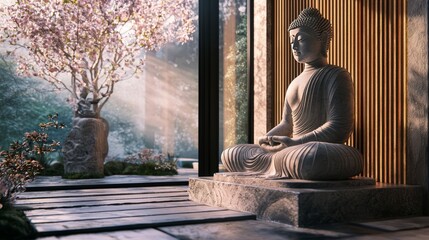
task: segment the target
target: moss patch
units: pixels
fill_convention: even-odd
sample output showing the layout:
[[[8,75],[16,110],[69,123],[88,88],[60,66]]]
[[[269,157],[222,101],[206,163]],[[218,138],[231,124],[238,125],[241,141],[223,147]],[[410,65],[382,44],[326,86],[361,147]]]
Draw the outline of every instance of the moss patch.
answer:
[[[43,171],[40,175],[45,176],[62,176],[66,179],[80,179],[103,178],[104,176],[119,175],[151,175],[155,176],[176,175],[178,174],[177,169],[175,166],[175,163],[165,163],[161,164],[154,162],[149,161],[141,164],[132,163],[121,161],[110,161],[104,164],[104,175],[95,174],[79,173],[70,174],[64,175],[64,165],[61,163],[56,163],[47,167]]]
[[[63,175],[63,178],[66,179],[91,179],[98,178],[102,178],[105,176],[102,174],[97,174],[79,173],[74,173],[70,174],[67,174]]]
[[[64,165],[61,163],[56,163],[51,165],[50,165],[46,167],[45,168],[40,174],[40,175],[45,176],[60,176],[64,175]]]
[[[125,162],[119,161],[110,161],[104,164],[104,173],[106,176],[115,175],[122,175],[127,165]]]
[[[140,164],[129,163],[125,162],[117,161],[110,161],[105,164],[104,168],[104,172],[106,176],[113,175],[153,175],[157,176],[170,175],[177,175],[178,173],[176,168],[171,167],[163,167],[158,164],[154,162],[148,162]]]

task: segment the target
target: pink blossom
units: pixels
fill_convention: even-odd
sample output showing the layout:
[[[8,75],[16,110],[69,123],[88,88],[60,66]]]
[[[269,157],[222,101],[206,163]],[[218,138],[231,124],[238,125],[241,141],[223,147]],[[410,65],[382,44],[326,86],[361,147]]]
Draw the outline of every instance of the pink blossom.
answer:
[[[69,91],[75,100],[70,102],[77,103],[82,96],[82,91],[90,91],[83,98],[90,95],[97,104],[92,104],[93,110],[98,114],[113,92],[114,86],[118,81],[129,77],[141,69],[142,61],[138,56],[145,50],[157,49],[169,42],[185,42],[191,40],[195,28],[194,24],[196,17],[194,12],[196,0],[48,0],[25,0],[6,7],[0,7],[0,11],[6,15],[6,23],[0,26],[1,41],[5,41],[12,46],[22,48],[23,54],[13,51],[18,64],[17,73],[28,76],[37,76],[51,83],[58,89],[65,89]],[[70,78],[66,81],[58,76],[65,74]]]

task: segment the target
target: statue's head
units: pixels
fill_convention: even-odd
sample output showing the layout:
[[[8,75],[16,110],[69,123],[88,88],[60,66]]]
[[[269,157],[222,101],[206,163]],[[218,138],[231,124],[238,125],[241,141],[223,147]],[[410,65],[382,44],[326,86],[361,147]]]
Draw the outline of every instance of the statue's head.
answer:
[[[317,58],[323,57],[326,58],[330,40],[332,33],[330,22],[320,14],[319,10],[312,8],[306,8],[299,15],[290,25],[288,29],[290,36],[292,50],[294,54],[295,59],[299,62],[305,63],[313,61]]]

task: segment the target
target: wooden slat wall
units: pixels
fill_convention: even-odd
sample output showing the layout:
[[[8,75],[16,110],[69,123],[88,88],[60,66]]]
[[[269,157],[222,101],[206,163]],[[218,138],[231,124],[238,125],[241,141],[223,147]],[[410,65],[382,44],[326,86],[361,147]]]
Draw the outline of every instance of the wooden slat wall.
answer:
[[[287,87],[290,83],[302,70],[303,66],[294,61],[289,44],[287,28],[291,21],[306,7],[316,7],[330,20],[333,26],[333,36],[328,57],[330,63],[344,67],[351,73],[355,87],[355,126],[354,131],[347,144],[358,148],[364,154],[365,162],[364,176],[375,178],[378,182],[404,184],[406,177],[406,84],[407,80],[406,51],[406,0],[298,0],[292,1],[274,0],[274,49],[273,56],[274,84],[273,88],[274,108],[274,124],[278,123],[281,119],[285,93]]]

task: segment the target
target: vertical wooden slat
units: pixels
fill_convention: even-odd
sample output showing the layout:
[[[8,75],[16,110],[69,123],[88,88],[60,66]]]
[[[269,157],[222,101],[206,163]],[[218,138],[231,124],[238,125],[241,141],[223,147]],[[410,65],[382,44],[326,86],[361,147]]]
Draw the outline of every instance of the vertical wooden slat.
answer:
[[[390,46],[390,50],[392,54],[392,71],[393,73],[392,78],[398,74],[398,70],[397,65],[398,61],[396,57],[397,53],[397,49],[396,47],[398,43],[397,39],[394,35],[397,31],[397,25],[394,21],[397,14],[397,8],[396,4],[392,4],[390,12],[391,13],[390,18],[391,23],[392,41]],[[397,89],[398,81],[393,81],[392,89],[391,93],[393,97],[392,106],[393,124],[390,130],[393,132],[392,137],[393,139],[397,139],[398,137],[397,131],[394,130],[394,127],[398,125],[397,117],[398,113],[396,106],[399,104],[398,100]],[[399,183],[402,175],[399,171],[401,169],[399,165],[399,161],[398,161],[401,157],[394,153],[393,168],[393,174],[395,174],[394,179],[394,183]],[[395,153],[401,148],[394,144]]]
[[[371,116],[370,111],[372,109],[367,109],[364,114],[366,116],[365,120],[366,120],[364,124],[366,131],[364,136],[368,136],[366,143],[366,150],[367,151],[363,152],[366,166],[369,166],[369,172],[364,172],[364,175],[371,177],[375,177],[375,164],[370,160],[374,159],[372,155],[374,152],[372,148],[373,144],[373,139],[372,135],[374,131],[373,131],[370,119]],[[364,5],[362,11],[364,16],[365,16],[364,20],[365,22],[364,27],[362,31],[363,36],[368,35],[367,33],[371,28],[369,27],[369,23],[372,19],[369,11],[363,11],[363,9],[370,7],[369,3],[366,1],[364,1]],[[371,79],[371,72],[368,68],[367,71],[363,71],[365,74],[365,79],[363,79],[363,83],[365,86],[365,103],[371,102],[371,97],[372,95],[371,90],[368,85],[366,79]],[[367,63],[371,61],[371,55],[370,55],[367,47],[371,45],[370,38],[365,38],[364,36],[363,40],[364,44],[363,49],[366,50],[362,52],[364,56],[364,61],[361,66],[366,66]]]
[[[360,110],[362,105],[363,98],[362,91],[362,73],[358,69],[361,65],[361,54],[357,54],[360,51],[359,46],[362,47],[362,41],[360,41],[360,38],[355,38],[356,33],[361,32],[361,21],[358,21],[358,18],[361,18],[361,8],[357,1],[354,1],[352,5],[350,10],[353,14],[352,19],[352,32],[350,33],[350,37],[353,41],[351,47],[353,50],[353,59],[351,59],[350,64],[352,65],[354,74],[355,98],[355,124],[354,133],[356,141],[354,146],[358,146],[362,151],[364,151],[363,147],[362,134],[357,134],[361,131],[363,131],[363,115]]]
[[[389,182],[396,183],[394,171],[395,167],[394,168],[396,160],[394,152],[395,152],[394,146],[393,133],[394,131],[392,127],[394,120],[395,116],[393,114],[392,101],[388,101],[387,96],[392,96],[393,101],[395,97],[392,92],[394,81],[389,83],[387,90],[387,95],[385,99],[388,113],[388,117],[386,120],[387,125],[386,134],[387,138],[390,139],[388,145],[389,150],[387,155],[390,161],[388,161],[389,165],[388,172]],[[390,79],[394,77],[393,72],[393,60],[392,56],[393,51],[392,46],[392,41],[388,41],[387,39],[391,39],[395,37],[392,34],[393,28],[392,27],[393,23],[391,18],[393,10],[391,2],[387,2],[386,8],[386,12],[387,16],[386,17],[387,21],[386,28],[387,32],[386,47],[386,51],[387,55],[388,63],[387,79]],[[393,121],[389,121],[390,118]]]
[[[403,140],[403,144],[401,144],[402,156],[402,168],[403,178],[401,182],[406,183],[406,174],[407,170],[406,161],[407,152],[406,137],[407,124],[406,120],[407,112],[407,74],[408,76],[407,67],[408,69],[407,62],[407,37],[406,33],[407,27],[407,10],[406,8],[407,4],[407,0],[402,0],[400,4],[401,8],[400,16],[399,21],[400,21],[401,29],[398,36],[402,37],[401,42],[401,51],[397,56],[402,56],[401,61],[401,70],[402,74],[397,76],[402,76],[403,81],[402,82],[402,92],[400,96],[402,97],[402,104],[399,105],[403,108],[402,116],[405,116],[401,119],[402,121],[402,125],[398,125],[404,130],[400,132],[403,134],[401,138]]]
[[[372,14],[376,20],[374,22],[375,24],[373,28],[371,28],[372,34],[368,36],[374,40],[375,49],[379,50],[374,52],[373,60],[375,64],[374,65],[372,70],[373,74],[372,79],[375,79],[374,85],[373,98],[372,102],[375,103],[379,101],[378,99],[379,95],[378,93],[379,87],[378,80],[379,82],[379,53],[380,55],[379,41],[380,35],[375,33],[379,26],[379,20],[380,16],[376,13],[379,11],[378,6],[380,1],[373,1],[373,9]],[[374,122],[372,123],[374,127],[374,131],[375,135],[374,134],[375,145],[374,152],[376,153],[373,160],[378,159],[380,150],[379,141],[380,140],[379,135],[380,130],[379,127],[380,126],[379,121],[379,114],[380,110],[378,104],[375,104],[373,112]],[[381,162],[384,159],[380,159],[380,161],[375,161],[376,167],[376,175],[375,177],[377,181],[381,181]]]
[[[364,113],[366,117],[365,126],[367,130],[365,135],[366,137],[366,145],[367,147],[365,152],[363,152],[366,166],[367,164],[370,168],[370,172],[363,174],[371,177],[375,177],[375,172],[376,167],[372,160],[374,159],[373,155],[374,151],[372,147],[373,147],[374,137],[373,138],[374,131],[370,119],[372,114],[370,111],[373,109],[367,109]],[[371,69],[367,68],[364,72],[366,76],[363,82],[365,86],[365,94],[366,96],[364,105],[371,102],[371,96],[373,96],[370,86],[367,84],[367,80],[372,78],[371,73],[372,75]],[[365,43],[364,47],[365,51],[363,52],[365,60],[362,64],[363,67],[366,67],[368,62],[371,62],[371,57],[373,56],[369,53],[368,46],[372,45],[371,39],[363,37]],[[369,24],[372,19],[372,17],[369,11],[362,11],[365,16],[365,28],[361,29],[364,36],[368,35],[368,31],[370,30]],[[365,5],[363,9],[370,7],[369,3],[365,1]],[[371,65],[368,66],[371,67]]]

